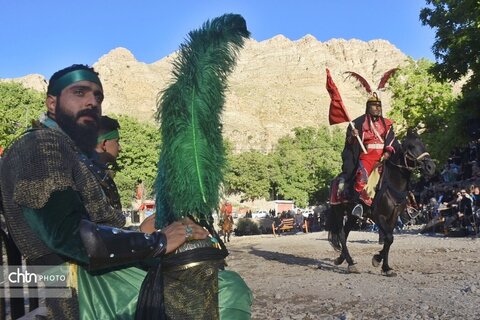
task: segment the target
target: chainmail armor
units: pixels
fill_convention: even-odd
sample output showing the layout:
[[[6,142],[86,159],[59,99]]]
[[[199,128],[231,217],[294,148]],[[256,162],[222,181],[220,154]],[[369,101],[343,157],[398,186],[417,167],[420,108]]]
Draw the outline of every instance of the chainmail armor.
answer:
[[[92,222],[118,227],[122,227],[125,223],[125,218],[121,212],[112,208],[109,204],[97,181],[86,165],[79,161],[79,150],[75,147],[74,143],[66,134],[54,129],[38,129],[26,133],[8,149],[3,160],[1,176],[1,187],[6,220],[9,229],[15,242],[24,256],[28,259],[33,260],[52,253],[31,231],[23,216],[21,207],[27,207],[37,209],[44,207],[53,192],[65,190],[69,187],[80,193],[83,202]]]
[[[71,188],[79,193],[92,222],[118,227],[122,227],[125,223],[125,218],[120,210],[116,210],[110,206],[96,179],[87,166],[79,160],[80,152],[71,139],[64,133],[55,129],[42,128],[29,131],[19,138],[4,154],[0,177],[0,186],[5,218],[9,232],[24,257],[32,263],[55,255],[32,231],[22,213],[22,207],[39,209],[45,206],[53,192],[65,190]],[[72,299],[47,299],[48,318],[55,319],[79,319],[78,301],[75,293]]]

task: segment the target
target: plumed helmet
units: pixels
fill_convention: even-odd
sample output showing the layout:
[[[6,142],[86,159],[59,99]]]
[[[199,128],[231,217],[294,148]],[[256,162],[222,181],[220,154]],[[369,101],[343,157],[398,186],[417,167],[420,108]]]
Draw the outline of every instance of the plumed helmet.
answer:
[[[367,108],[370,105],[382,105],[381,101],[376,92],[373,92],[371,96],[368,99],[366,103]]]
[[[378,91],[374,91],[366,79],[362,76],[356,72],[350,71],[344,72],[350,76],[357,80],[358,80],[359,84],[364,88],[369,95],[369,97],[366,103],[366,108],[365,113],[368,113],[368,107],[371,105],[378,105],[383,106],[377,92],[381,92],[385,87],[386,84],[390,78],[399,68],[393,68],[384,73],[380,80],[379,84],[377,88]]]
[[[369,113],[369,106],[380,105],[378,106],[382,107],[382,105],[381,101],[376,92],[373,92],[369,98],[368,99],[366,103],[366,107],[365,112],[366,114]]]

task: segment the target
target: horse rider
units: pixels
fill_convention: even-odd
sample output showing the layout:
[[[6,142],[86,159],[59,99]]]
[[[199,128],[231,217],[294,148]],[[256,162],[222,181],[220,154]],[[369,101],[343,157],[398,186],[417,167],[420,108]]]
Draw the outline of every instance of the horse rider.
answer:
[[[375,91],[366,101],[366,109],[365,114],[353,120],[354,128],[349,126],[346,133],[346,139],[344,148],[342,152],[342,172],[340,176],[340,185],[344,183],[348,186],[348,191],[356,205],[351,213],[361,218],[363,214],[363,206],[371,207],[372,199],[365,189],[369,178],[373,170],[377,168],[381,162],[388,159],[395,151],[399,145],[392,127],[393,121],[382,116],[382,103]],[[358,139],[362,142],[366,149],[366,153],[361,149]]]

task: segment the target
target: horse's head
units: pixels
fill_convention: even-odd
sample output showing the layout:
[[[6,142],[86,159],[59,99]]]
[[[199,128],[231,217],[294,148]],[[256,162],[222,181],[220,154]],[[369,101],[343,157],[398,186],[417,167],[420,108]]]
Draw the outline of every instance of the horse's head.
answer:
[[[435,165],[429,153],[428,153],[424,144],[421,140],[418,134],[414,132],[409,130],[406,137],[403,141],[401,146],[403,154],[403,166],[410,170],[415,170],[413,169],[419,168],[423,174],[429,177],[433,176],[435,172]]]

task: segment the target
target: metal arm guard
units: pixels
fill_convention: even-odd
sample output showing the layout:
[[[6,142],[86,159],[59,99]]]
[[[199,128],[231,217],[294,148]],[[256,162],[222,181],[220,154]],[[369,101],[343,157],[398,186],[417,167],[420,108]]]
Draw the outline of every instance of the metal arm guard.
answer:
[[[80,235],[89,259],[89,269],[94,270],[108,268],[138,262],[145,259],[157,257],[165,253],[167,244],[167,237],[162,233],[157,231],[151,234],[120,229],[103,225],[98,225],[90,221],[82,219],[80,223]]]

